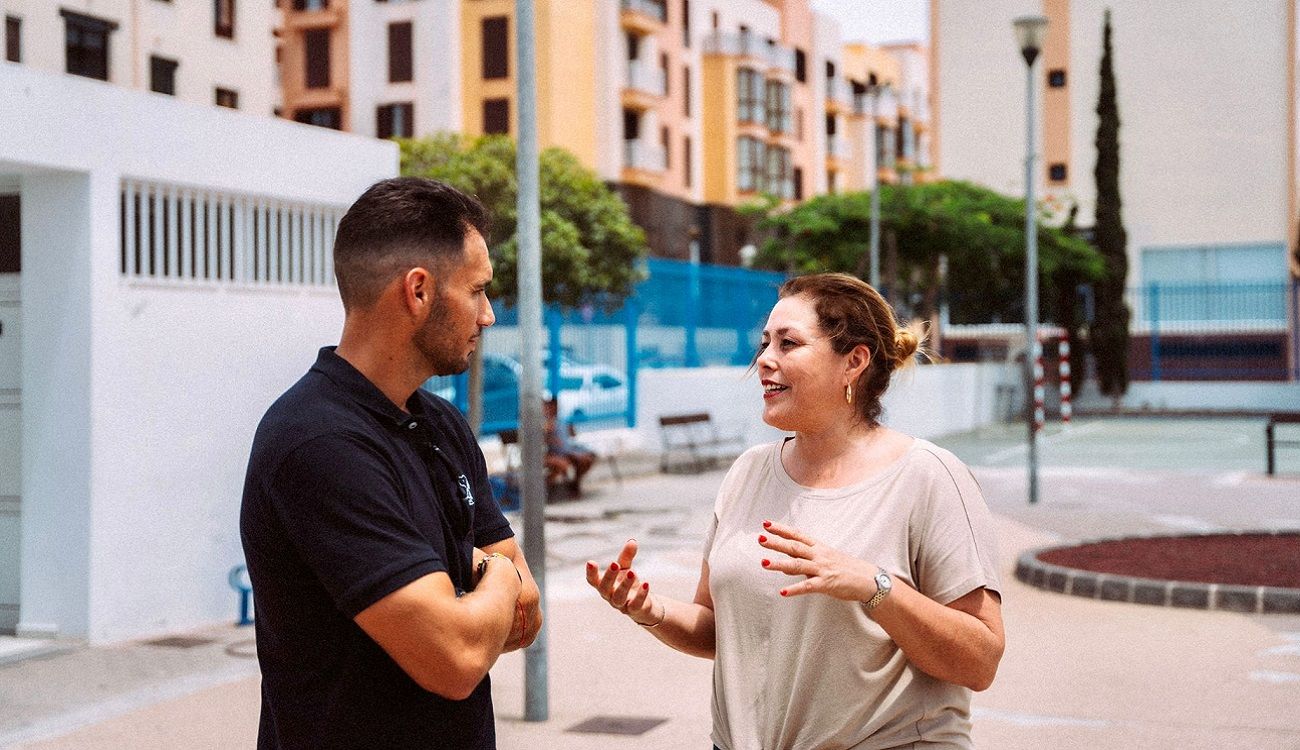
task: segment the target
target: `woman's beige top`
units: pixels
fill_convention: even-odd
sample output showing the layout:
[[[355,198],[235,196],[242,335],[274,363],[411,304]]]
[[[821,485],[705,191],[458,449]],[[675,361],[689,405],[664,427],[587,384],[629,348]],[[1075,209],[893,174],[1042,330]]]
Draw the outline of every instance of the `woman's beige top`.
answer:
[[[761,568],[760,560],[775,554],[756,543],[765,518],[793,526],[818,541],[876,565],[944,605],[978,588],[999,589],[996,550],[989,512],[970,470],[949,452],[919,438],[892,466],[859,484],[835,489],[811,489],[794,483],[780,461],[781,443],[752,447],[735,462],[720,488],[705,550],[716,623],[712,741],[723,750],[874,750],[903,747],[970,748],[970,690],[929,677],[911,665],[896,644],[857,604],[818,594],[782,598],[777,592],[796,578]]]

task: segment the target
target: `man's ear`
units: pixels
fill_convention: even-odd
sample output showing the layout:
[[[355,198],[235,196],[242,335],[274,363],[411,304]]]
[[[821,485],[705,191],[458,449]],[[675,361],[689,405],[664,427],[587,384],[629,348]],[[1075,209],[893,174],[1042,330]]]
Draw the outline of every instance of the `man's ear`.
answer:
[[[403,303],[412,314],[422,317],[433,303],[435,296],[435,280],[432,274],[426,269],[422,267],[416,267],[408,270],[402,279],[402,291]]]

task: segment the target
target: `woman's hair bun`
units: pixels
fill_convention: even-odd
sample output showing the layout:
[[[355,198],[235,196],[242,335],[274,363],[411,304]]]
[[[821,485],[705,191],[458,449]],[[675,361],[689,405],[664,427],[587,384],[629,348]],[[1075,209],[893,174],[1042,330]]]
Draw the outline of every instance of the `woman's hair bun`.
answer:
[[[924,328],[920,325],[914,324],[909,326],[896,328],[894,335],[894,368],[900,368],[905,367],[911,363],[925,336]]]

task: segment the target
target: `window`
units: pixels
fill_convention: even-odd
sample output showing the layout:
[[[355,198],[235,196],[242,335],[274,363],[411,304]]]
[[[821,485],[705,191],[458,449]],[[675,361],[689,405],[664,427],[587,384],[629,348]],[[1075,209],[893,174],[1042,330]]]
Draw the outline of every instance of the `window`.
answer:
[[[377,108],[377,117],[376,134],[378,138],[410,138],[414,136],[413,117],[413,103],[406,102],[382,105]]]
[[[791,94],[790,86],[777,80],[766,81],[765,90],[765,123],[770,131],[782,133],[792,133],[793,129],[792,115]]]
[[[21,63],[21,19],[10,16],[6,16],[5,21],[5,59],[10,62]]]
[[[66,72],[105,81],[109,80],[110,44],[109,34],[118,27],[116,23],[62,9],[60,13],[65,21]]]
[[[175,76],[178,65],[177,61],[155,56],[150,56],[150,91],[170,95],[175,95]]]
[[[330,84],[330,29],[312,29],[305,32],[306,82],[306,88],[328,88]]]
[[[0,227],[12,227],[12,231],[0,232],[0,273],[21,273],[20,201],[20,197],[16,195],[0,195]]]
[[[1052,163],[1049,167],[1049,179],[1053,182],[1065,182],[1068,178],[1068,169],[1066,163]]]
[[[238,109],[238,94],[235,90],[217,87],[215,90],[215,105],[232,109]]]
[[[783,199],[789,199],[793,197],[793,191],[791,177],[791,152],[787,149],[768,145],[765,149],[765,166],[762,189]]]
[[[297,122],[338,130],[342,129],[341,120],[341,112],[338,107],[332,108],[322,108],[298,110],[293,118]]]
[[[487,80],[508,78],[509,70],[508,19],[504,15],[482,19],[482,68],[483,78]]]
[[[875,130],[876,134],[876,162],[877,168],[892,168],[894,165],[894,153],[891,147],[893,135],[890,127],[878,125]]]
[[[806,82],[807,78],[807,63],[806,54],[801,48],[795,48],[795,77],[798,82]]]
[[[711,24],[713,30],[718,30],[720,27],[720,19],[718,11],[713,11],[711,17]]]
[[[235,0],[214,0],[214,36],[230,39],[234,39],[235,17]]]
[[[684,186],[691,189],[693,182],[693,165],[692,142],[689,136],[683,137],[683,156]]]
[[[388,24],[388,74],[390,83],[408,82],[413,79],[412,44],[412,23],[408,22]]]
[[[764,101],[764,80],[762,75],[757,71],[747,68],[738,68],[738,120],[742,123],[757,123],[762,122]]]
[[[665,53],[661,53],[660,60],[660,66],[664,83],[663,88],[664,97],[670,95],[670,72],[668,55]]]
[[[828,80],[833,80],[836,76],[836,67],[833,61],[827,60],[825,63],[825,69],[826,77]]]
[[[828,193],[834,194],[837,189],[837,173],[833,171],[827,171],[827,187]]]
[[[690,10],[690,0],[682,0],[682,31],[683,35],[682,42],[683,48],[690,49],[691,45]]]
[[[795,167],[793,170],[793,175],[792,179],[793,185],[793,198],[796,200],[802,200],[804,196],[803,181],[803,172],[801,168]]]
[[[329,4],[327,0],[293,0],[292,6],[295,11],[314,11],[327,9]]]
[[[737,189],[742,192],[754,192],[757,188],[759,155],[762,144],[752,137],[743,136],[738,139],[737,148],[737,161],[738,165],[737,182]]]
[[[1062,88],[1066,87],[1067,77],[1065,69],[1053,69],[1048,72],[1048,85],[1052,88]]]
[[[640,116],[635,110],[623,109],[623,137],[625,141],[630,140],[638,140],[640,135]]]
[[[691,102],[691,71],[688,65],[683,68],[683,108],[684,116],[688,118],[692,117]]]
[[[510,134],[510,121],[509,100],[505,98],[497,98],[484,100],[483,110],[484,134]]]
[[[664,151],[664,170],[671,169],[671,137],[669,128],[666,125],[661,128],[661,145]]]

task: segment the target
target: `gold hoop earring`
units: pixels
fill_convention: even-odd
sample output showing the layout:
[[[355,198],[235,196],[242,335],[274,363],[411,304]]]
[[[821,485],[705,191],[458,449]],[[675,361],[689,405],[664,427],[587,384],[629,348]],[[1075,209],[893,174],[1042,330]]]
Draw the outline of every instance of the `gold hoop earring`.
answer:
[[[850,384],[846,384],[846,403],[850,405],[853,403],[853,395],[851,382]]]

